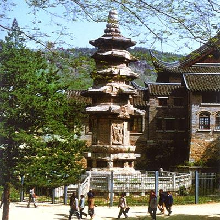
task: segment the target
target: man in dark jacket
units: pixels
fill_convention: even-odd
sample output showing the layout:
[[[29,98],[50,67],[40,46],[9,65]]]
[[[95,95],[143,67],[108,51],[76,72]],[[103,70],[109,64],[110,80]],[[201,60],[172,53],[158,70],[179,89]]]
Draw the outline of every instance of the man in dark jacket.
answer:
[[[164,214],[165,203],[166,197],[166,193],[162,191],[164,190],[162,189],[160,189],[159,192],[159,197],[158,208],[161,212],[161,214]]]
[[[173,197],[170,191],[169,192],[168,190],[167,195],[165,202],[165,205],[168,212],[168,216],[169,214],[169,217],[172,212],[173,198]]]

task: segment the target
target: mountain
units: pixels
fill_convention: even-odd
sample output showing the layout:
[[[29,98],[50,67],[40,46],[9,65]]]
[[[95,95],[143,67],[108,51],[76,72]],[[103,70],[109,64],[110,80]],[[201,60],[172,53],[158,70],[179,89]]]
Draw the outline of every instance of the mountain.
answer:
[[[70,60],[67,62],[72,64],[67,70],[71,70],[71,76],[75,83],[72,87],[74,89],[78,89],[78,87],[83,88],[81,89],[86,89],[92,85],[92,81],[89,74],[95,67],[95,62],[91,57],[95,52],[97,48],[83,48],[63,49],[59,48],[56,50],[63,58]],[[137,84],[144,87],[144,82],[155,82],[157,77],[156,71],[153,66],[149,49],[138,47],[133,48],[128,51],[137,58],[137,61],[130,63],[130,68],[135,72],[139,74],[139,78],[135,80]],[[160,59],[167,62],[171,62],[181,59],[182,55],[170,53],[163,53],[160,51],[153,50],[152,52]],[[59,65],[58,69],[59,68],[63,67],[62,60],[56,61]],[[77,81],[77,79],[80,79],[80,85]],[[83,81],[87,83],[82,84]]]

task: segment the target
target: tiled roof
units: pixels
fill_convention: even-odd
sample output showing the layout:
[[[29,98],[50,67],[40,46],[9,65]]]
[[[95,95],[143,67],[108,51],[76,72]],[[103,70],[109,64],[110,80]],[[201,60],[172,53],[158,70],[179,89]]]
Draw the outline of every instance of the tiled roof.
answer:
[[[191,90],[192,91],[220,91],[220,73],[215,74],[211,73],[204,74],[200,73],[194,74],[187,73],[183,75],[187,89]]]
[[[159,60],[155,60],[154,58],[153,62],[155,67],[158,72],[168,72],[177,74],[188,73],[219,73],[220,71],[220,66],[216,65],[210,66],[212,65],[207,66],[201,65],[203,64],[199,65],[199,64],[195,66],[187,67],[180,67],[182,66],[178,65],[179,63],[180,62],[170,63],[166,63]]]
[[[137,90],[137,95],[132,97],[131,102],[131,103],[133,106],[138,108],[139,106],[139,108],[143,107],[147,105],[146,98],[146,90]]]
[[[220,72],[220,68],[218,67],[206,67],[204,71],[202,70],[197,71],[196,68],[189,67],[198,62],[198,60],[214,51],[219,50],[220,46],[220,31],[217,35],[212,38],[205,44],[196,50],[192,52],[188,55],[184,57],[179,61],[173,62],[165,62],[160,60],[154,55],[152,51],[150,51],[151,53],[152,61],[155,68],[158,72],[165,72],[180,73],[203,72]],[[205,67],[200,67],[200,69],[205,68]],[[208,69],[210,68],[210,71],[206,70]]]
[[[174,91],[183,87],[181,85],[180,83],[148,83],[147,86],[149,90],[149,94],[152,95],[163,96],[167,96],[169,95]]]
[[[219,50],[220,46],[220,32],[218,32],[216,36],[213,37],[206,43],[199,48],[195,50],[188,55],[184,57],[184,58],[180,63],[181,66],[186,66],[191,64],[191,63],[196,61],[197,59],[210,53],[210,51],[217,50]]]

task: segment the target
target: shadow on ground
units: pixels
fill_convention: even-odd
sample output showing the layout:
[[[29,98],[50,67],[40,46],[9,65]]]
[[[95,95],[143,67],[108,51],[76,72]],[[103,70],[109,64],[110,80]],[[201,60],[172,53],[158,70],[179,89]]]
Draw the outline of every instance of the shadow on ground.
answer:
[[[55,219],[62,220],[67,220],[69,216],[68,214],[56,214],[57,218]],[[73,217],[72,217],[72,219],[78,219]]]
[[[215,215],[211,216],[213,215],[200,216],[202,215],[195,215],[179,214],[180,215],[176,214],[178,215],[168,216],[157,216],[157,220],[167,219],[172,220],[207,220],[205,219],[214,220],[220,220],[220,214]],[[127,219],[129,220],[137,219],[142,220],[148,220],[152,218],[149,216],[145,216],[147,217],[138,217],[133,218],[131,217]]]

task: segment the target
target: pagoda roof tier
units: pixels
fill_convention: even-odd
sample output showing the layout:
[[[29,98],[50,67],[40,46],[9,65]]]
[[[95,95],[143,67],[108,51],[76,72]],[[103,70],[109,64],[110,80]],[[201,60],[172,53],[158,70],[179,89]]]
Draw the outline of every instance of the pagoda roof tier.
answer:
[[[134,79],[138,78],[139,75],[131,70],[129,67],[125,67],[121,68],[110,67],[110,68],[99,70],[91,74],[92,76],[97,74],[103,76],[101,75],[110,76],[115,76],[119,75],[120,76],[128,76],[130,78]]]
[[[110,61],[114,60],[126,62],[133,62],[138,60],[127,51],[126,50],[114,49],[110,49],[108,50],[98,50],[94,55],[90,56],[96,60],[105,61]]]
[[[101,49],[107,48],[112,49],[117,49],[115,48],[122,49],[126,49],[136,44],[136,42],[131,40],[130,38],[127,38],[121,35],[121,33],[119,29],[118,18],[118,14],[116,10],[112,10],[110,12],[109,11],[108,22],[104,31],[105,34],[99,38],[98,39],[89,41],[90,44]]]
[[[194,74],[188,73],[187,73],[183,75],[184,79],[187,89],[188,89],[192,91],[213,91],[219,92],[220,90],[220,73],[215,74],[211,73],[205,73],[207,74],[199,73]]]
[[[136,42],[131,40],[130,38],[127,38],[119,34],[120,35],[114,36],[116,35],[110,36],[103,35],[102,37],[101,37],[95,40],[90,40],[89,43],[94,46],[98,48],[116,48],[127,49],[131,47],[136,45]]]
[[[92,114],[102,113],[115,114],[119,114],[119,118],[127,118],[131,117],[128,115],[142,115],[145,113],[142,110],[135,108],[131,105],[126,105],[122,106],[113,104],[102,104],[98,105],[89,107],[86,108],[86,112]],[[126,112],[125,110],[126,108]]]
[[[88,95],[92,97],[93,96],[99,94],[108,94],[110,96],[117,96],[122,94],[135,95],[136,95],[136,91],[134,89],[130,88],[120,88],[118,92],[114,92],[114,91],[112,92],[106,88],[95,89],[91,88],[92,89],[88,89],[87,93],[86,91],[87,94],[83,93],[86,95]]]
[[[109,83],[106,85],[98,85],[95,87],[90,88],[83,94],[90,96],[103,93],[108,94],[111,96],[116,96],[120,94],[126,94],[130,95],[130,94],[134,95],[138,92],[134,89],[134,87],[129,85],[116,83]],[[88,94],[85,94],[86,93]]]

